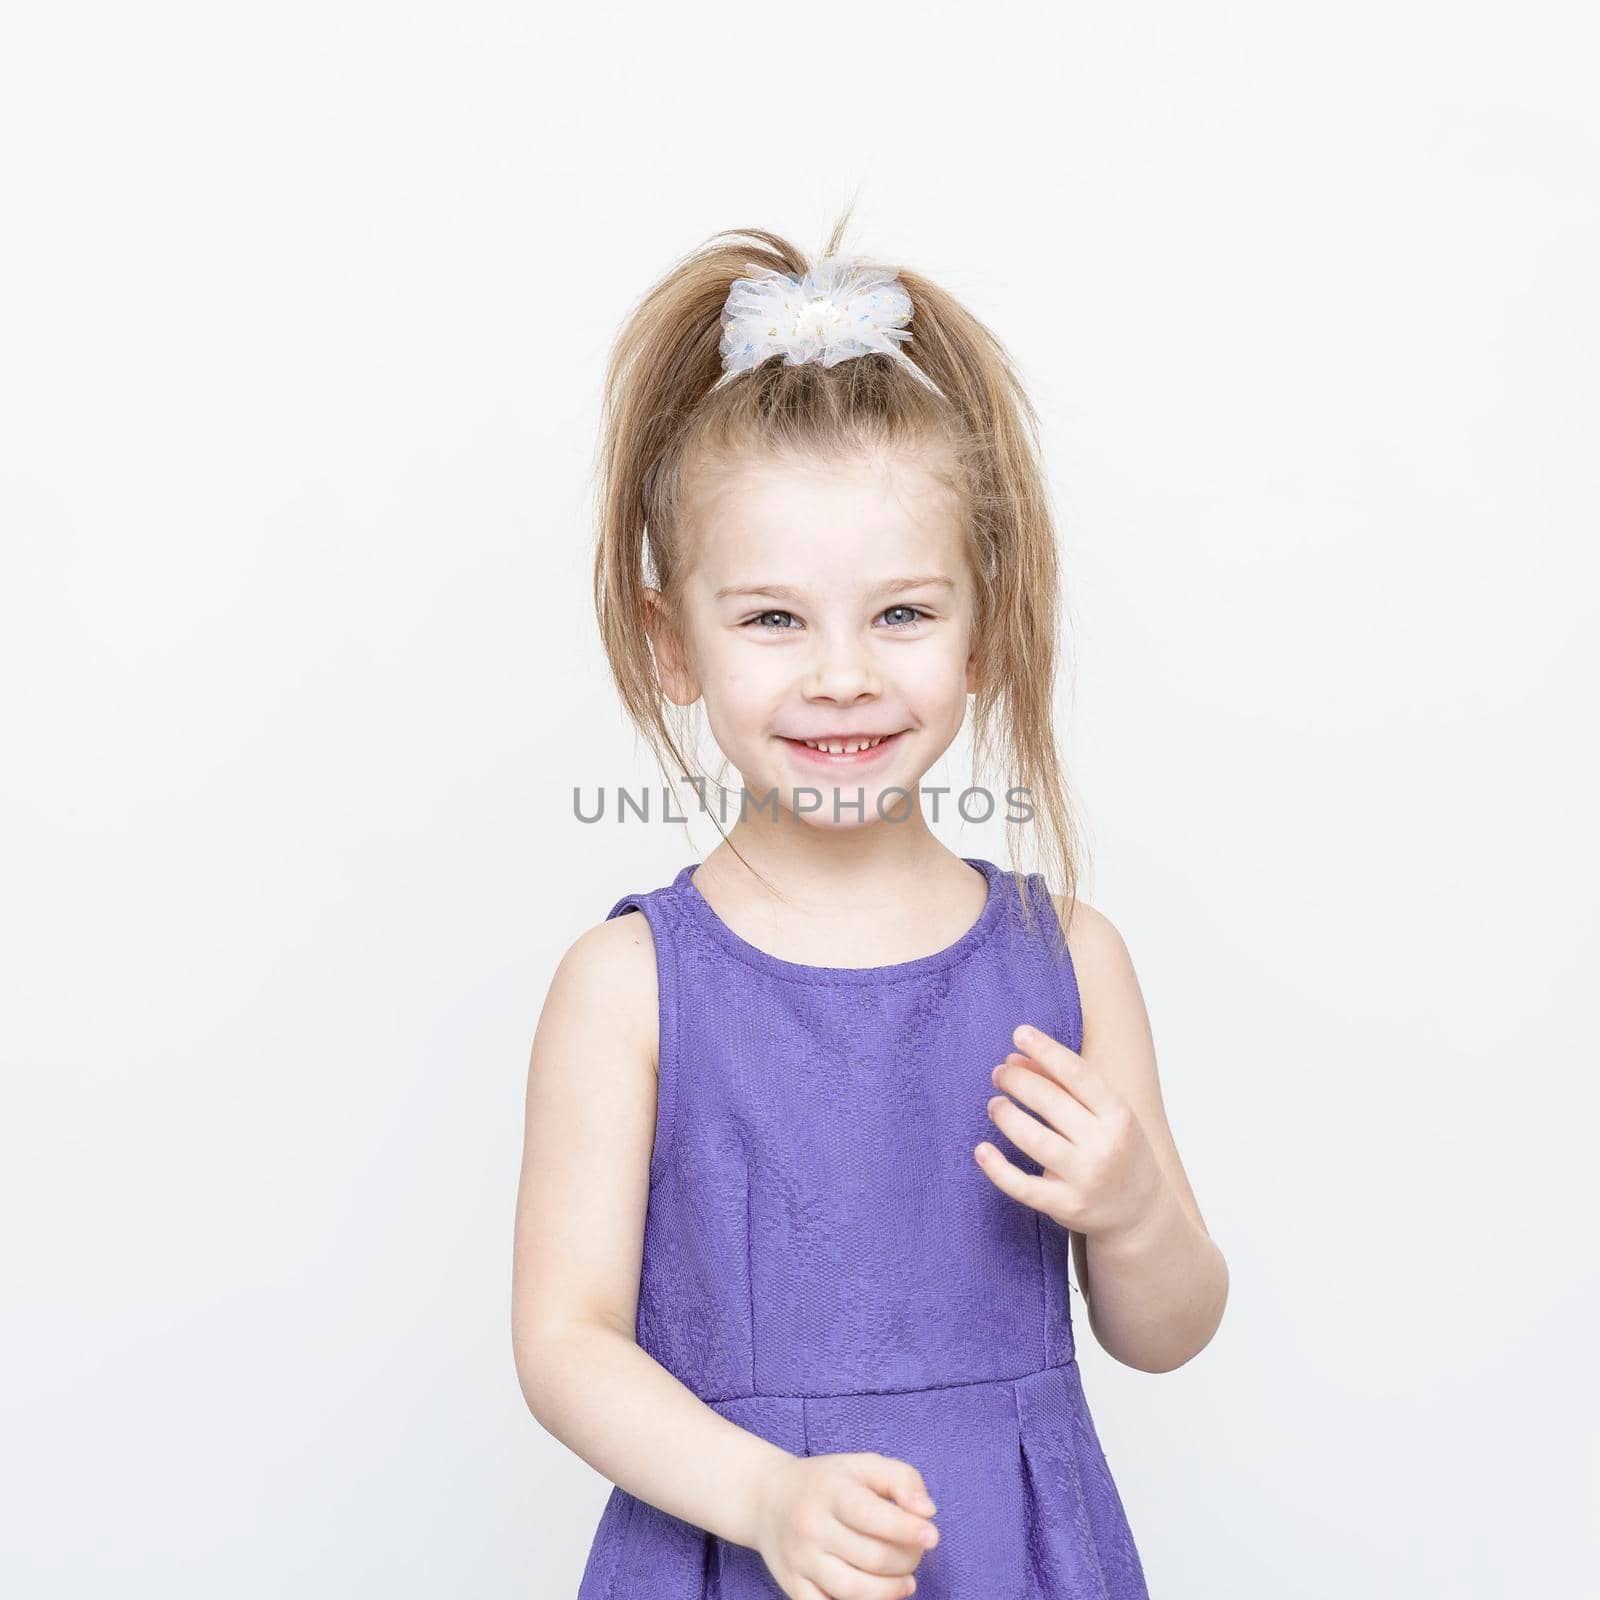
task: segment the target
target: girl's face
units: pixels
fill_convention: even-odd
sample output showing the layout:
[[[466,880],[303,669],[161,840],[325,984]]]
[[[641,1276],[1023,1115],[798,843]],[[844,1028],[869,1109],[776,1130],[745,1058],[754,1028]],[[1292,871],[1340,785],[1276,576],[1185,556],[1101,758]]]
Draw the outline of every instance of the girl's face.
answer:
[[[695,500],[690,529],[694,565],[687,581],[685,652],[656,636],[669,698],[686,705],[703,696],[713,735],[755,803],[791,810],[816,827],[852,827],[879,821],[879,793],[916,786],[958,733],[974,683],[971,636],[975,597],[956,500],[910,453],[799,465],[769,459],[741,465]],[[808,748],[805,741],[853,741],[882,737],[876,749],[841,755]],[[903,811],[905,798],[892,793],[882,803],[883,816]]]

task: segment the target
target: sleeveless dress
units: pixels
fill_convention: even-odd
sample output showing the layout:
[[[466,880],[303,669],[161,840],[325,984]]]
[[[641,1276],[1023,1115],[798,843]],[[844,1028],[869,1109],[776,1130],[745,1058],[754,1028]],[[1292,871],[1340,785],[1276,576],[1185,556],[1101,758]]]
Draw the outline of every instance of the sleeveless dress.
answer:
[[[986,876],[989,896],[978,920],[955,944],[926,957],[874,968],[826,968],[784,961],[750,945],[716,915],[685,867],[668,886],[618,900],[606,917],[643,913],[655,939],[659,995],[659,1079],[636,1329],[637,1343],[722,1416],[798,1456],[873,1450],[916,1466],[935,1505],[940,1541],[915,1567],[917,1600],[1148,1600],[1142,1564],[1081,1385],[1069,1305],[1069,1231],[1005,1194],[979,1168],[971,1150],[985,1138],[1027,1173],[1042,1170],[987,1117],[992,1067],[1014,1048],[1011,1032],[1025,1020],[1076,1050],[1082,1046],[1082,1011],[1070,956],[1049,946],[1060,924],[1041,874],[1027,875],[1031,927],[1024,927],[1013,873],[981,858],[962,858]],[[784,1600],[760,1555],[613,1487],[593,1537],[577,1600]]]

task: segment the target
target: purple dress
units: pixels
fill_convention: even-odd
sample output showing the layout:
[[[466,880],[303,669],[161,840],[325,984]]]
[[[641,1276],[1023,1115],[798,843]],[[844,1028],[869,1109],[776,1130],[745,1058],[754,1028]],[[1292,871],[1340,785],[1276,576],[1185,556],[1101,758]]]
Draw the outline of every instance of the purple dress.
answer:
[[[1081,1387],[1069,1302],[1069,1231],[1000,1191],[977,1166],[972,1147],[986,1138],[1027,1173],[1041,1170],[987,1118],[992,1068],[1014,1048],[1010,1034],[1024,1020],[1078,1050],[1083,1022],[1072,959],[1049,947],[1059,923],[1041,875],[1027,876],[1032,928],[1023,927],[1014,874],[983,859],[963,858],[989,880],[981,917],[954,945],[922,958],[873,968],[826,968],[783,961],[746,942],[716,915],[685,867],[668,886],[618,900],[607,918],[638,910],[649,919],[657,953],[660,1016],[659,1083],[636,1329],[637,1343],[721,1415],[795,1454],[874,1451],[912,1463],[935,1503],[940,1542],[916,1566],[917,1600],[1148,1600],[1142,1564]],[[760,1556],[613,1487],[594,1535],[577,1600],[784,1600]]]

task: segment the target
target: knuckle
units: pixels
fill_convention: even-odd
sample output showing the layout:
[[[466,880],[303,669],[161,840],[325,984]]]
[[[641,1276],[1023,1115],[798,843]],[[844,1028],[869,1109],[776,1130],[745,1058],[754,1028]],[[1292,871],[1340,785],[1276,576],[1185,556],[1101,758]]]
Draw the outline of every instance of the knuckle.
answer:
[[[802,1539],[809,1543],[818,1543],[821,1538],[828,1519],[823,1507],[818,1502],[811,1502],[802,1507],[796,1519],[796,1531]]]
[[[858,1555],[852,1557],[852,1561],[863,1570],[875,1574],[885,1574],[892,1571],[889,1552],[886,1546],[876,1539],[870,1539]]]

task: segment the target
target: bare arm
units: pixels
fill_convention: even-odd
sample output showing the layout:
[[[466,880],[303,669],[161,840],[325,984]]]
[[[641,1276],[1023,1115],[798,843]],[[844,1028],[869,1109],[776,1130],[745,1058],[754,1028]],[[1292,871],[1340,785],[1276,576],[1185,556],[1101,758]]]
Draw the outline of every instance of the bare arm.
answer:
[[[635,1327],[656,1104],[657,1002],[654,943],[645,917],[630,913],[587,931],[564,956],[552,980],[532,1047],[514,1241],[512,1331],[518,1381],[536,1421],[607,1478],[637,1498],[732,1542],[754,1546],[758,1499],[769,1470],[794,1459],[788,1452],[721,1416],[638,1346]]]
[[[1183,1365],[1208,1344],[1219,1326],[1228,1295],[1229,1277],[1225,1256],[1209,1235],[1165,1115],[1148,1013],[1129,953],[1115,926],[1100,912],[1080,901],[1067,935],[1078,980],[1084,1020],[1082,1057],[1119,1090],[1138,1118],[1167,1179],[1160,1201],[1133,1232],[1122,1237],[1072,1235],[1073,1261],[1098,1343],[1118,1360],[1141,1371],[1162,1372]],[[1065,915],[1064,897],[1057,897],[1058,914]]]

